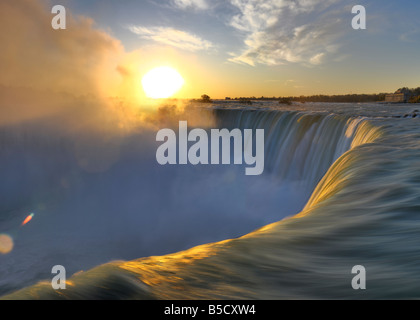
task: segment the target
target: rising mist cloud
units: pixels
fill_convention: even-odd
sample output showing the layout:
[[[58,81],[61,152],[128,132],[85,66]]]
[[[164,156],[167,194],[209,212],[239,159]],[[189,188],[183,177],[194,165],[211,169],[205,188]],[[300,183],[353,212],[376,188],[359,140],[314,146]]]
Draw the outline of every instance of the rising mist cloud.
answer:
[[[8,0],[0,2],[0,42],[2,46],[0,53],[0,89],[1,93],[0,104],[0,125],[10,122],[14,123],[52,116],[62,113],[69,118],[79,118],[79,122],[93,113],[106,114],[100,110],[107,104],[92,102],[94,96],[96,100],[103,98],[108,94],[113,77],[117,77],[118,73],[115,69],[118,60],[124,51],[120,42],[106,33],[95,28],[93,20],[89,18],[80,16],[74,16],[67,10],[67,30],[52,30],[51,21],[54,15],[50,13],[52,6],[48,1],[28,0],[14,1]]]

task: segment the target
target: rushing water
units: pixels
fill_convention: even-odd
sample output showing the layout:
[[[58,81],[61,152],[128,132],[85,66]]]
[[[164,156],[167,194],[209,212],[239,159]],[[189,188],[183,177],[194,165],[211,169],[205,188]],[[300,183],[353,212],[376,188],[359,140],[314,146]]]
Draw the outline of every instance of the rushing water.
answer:
[[[51,266],[58,264],[64,265],[70,274],[83,269],[70,279],[66,290],[57,295],[47,280],[5,298],[28,298],[203,299],[226,298],[276,299],[313,298],[420,298],[420,119],[412,117],[413,105],[352,104],[309,104],[280,107],[267,103],[251,106],[217,103],[208,107],[219,128],[265,128],[265,173],[255,177],[244,176],[241,166],[160,166],[155,163],[155,132],[139,133],[111,143],[118,151],[100,172],[90,172],[72,142],[40,133],[34,136],[7,129],[1,133],[1,183],[0,232],[11,237],[15,245],[10,253],[0,256],[0,294],[6,294],[51,277]],[[353,290],[351,268],[362,264],[367,270],[367,291]],[[19,223],[31,212],[35,213],[33,220],[21,228]],[[94,141],[84,145],[84,151],[98,144]]]

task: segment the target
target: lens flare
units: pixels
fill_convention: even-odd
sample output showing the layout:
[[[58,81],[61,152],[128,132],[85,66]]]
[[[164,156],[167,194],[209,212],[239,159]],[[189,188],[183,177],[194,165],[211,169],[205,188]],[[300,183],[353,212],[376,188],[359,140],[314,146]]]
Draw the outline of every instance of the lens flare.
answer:
[[[25,225],[26,224],[34,217],[34,213],[31,213],[30,215],[26,217],[24,221],[22,222],[21,226]]]
[[[11,237],[5,234],[0,234],[0,254],[6,254],[12,251],[14,245],[13,240]]]

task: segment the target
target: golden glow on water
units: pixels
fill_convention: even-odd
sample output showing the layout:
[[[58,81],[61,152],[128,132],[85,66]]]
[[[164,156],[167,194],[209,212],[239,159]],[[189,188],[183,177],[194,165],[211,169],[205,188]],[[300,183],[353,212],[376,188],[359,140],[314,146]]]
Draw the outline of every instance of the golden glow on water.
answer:
[[[343,155],[333,164],[315,189],[303,210],[294,217],[296,218],[300,218],[305,216],[311,212],[311,209],[340,192],[345,187],[353,173],[351,169],[355,162],[358,160],[357,153],[352,152],[353,149],[361,145],[373,143],[384,135],[382,130],[373,126],[368,122],[363,122],[357,129],[356,133],[351,145],[351,150]],[[351,123],[346,133],[346,136],[349,131],[356,129],[355,128]],[[357,119],[355,122],[357,125]]]
[[[220,268],[220,263],[223,263],[222,271],[233,276],[241,270],[240,266],[249,262],[248,255],[258,256],[260,261],[271,261],[279,258],[278,252],[272,249],[272,245],[290,236],[287,229],[289,224],[294,222],[298,218],[310,217],[311,213],[320,206],[327,204],[329,200],[345,188],[355,173],[352,169],[354,164],[360,160],[357,152],[351,150],[337,160],[330,168],[316,188],[304,209],[298,215],[265,226],[238,239],[225,241],[196,247],[182,252],[164,256],[141,259],[122,263],[119,267],[132,273],[162,299],[168,299],[189,297],[200,298],[205,290],[200,286],[203,281],[211,281],[219,278],[214,268]],[[346,137],[354,136],[353,148],[364,144],[373,142],[382,135],[381,131],[370,125],[357,127],[359,120],[348,125],[352,127],[345,133]],[[303,139],[305,134],[315,122],[322,121],[321,117],[313,117],[301,116],[298,121],[305,130],[298,131],[299,139]],[[222,287],[216,286],[211,288],[212,294],[224,296],[226,290],[232,290],[231,295],[235,297],[234,293],[239,291],[241,295],[248,292],[246,288],[231,288],[228,283],[224,283]],[[308,221],[303,228],[307,233],[306,228],[316,228]],[[299,258],[292,255],[288,258],[299,263]],[[231,255],[225,253],[230,251],[235,253]],[[253,247],[261,248],[254,252]]]
[[[197,261],[216,255],[220,252],[220,248],[232,240],[226,240],[220,242],[198,246],[185,251],[180,252],[163,256],[158,256],[125,262],[119,265],[120,268],[134,273],[138,275],[142,282],[151,287],[165,283],[173,283],[183,279],[180,276],[180,271],[184,270],[187,266],[192,264]]]

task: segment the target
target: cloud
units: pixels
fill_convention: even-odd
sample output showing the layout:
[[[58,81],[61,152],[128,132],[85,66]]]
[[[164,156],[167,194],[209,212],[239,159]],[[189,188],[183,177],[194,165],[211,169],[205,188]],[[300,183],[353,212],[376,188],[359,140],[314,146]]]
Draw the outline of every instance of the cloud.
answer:
[[[309,60],[311,64],[317,65],[321,64],[325,56],[325,53],[321,53],[317,54],[310,58],[310,60]]]
[[[0,50],[0,84],[9,85],[28,86],[34,88],[52,88],[57,91],[75,92],[80,94],[97,93],[97,81],[103,68],[112,57],[119,54],[123,49],[119,41],[113,38],[106,33],[95,29],[93,20],[82,16],[75,17],[67,10],[67,30],[53,30],[51,26],[52,15],[51,6],[45,5],[47,1],[18,0],[20,1],[0,1],[0,41],[4,50]]]
[[[190,8],[199,10],[203,10],[208,9],[209,6],[205,0],[173,0],[171,1],[175,7],[182,9],[188,9]]]
[[[116,68],[126,53],[119,41],[103,31],[95,29],[93,20],[82,16],[74,16],[67,9],[67,30],[54,30],[51,26],[52,14],[50,1],[41,0],[20,0],[18,1],[0,1],[0,42],[2,46],[0,53],[0,126],[30,122],[46,122],[64,130],[72,128],[77,130],[83,126],[90,129],[94,127],[118,126],[119,117],[109,97],[118,91],[118,86],[121,79],[121,71]]]
[[[0,41],[2,48],[0,52],[0,140],[6,138],[5,142],[28,147],[35,140],[37,146],[53,146],[55,141],[70,141],[73,155],[80,167],[90,172],[106,171],[118,158],[123,139],[134,132],[147,132],[153,135],[161,117],[167,119],[156,110],[159,103],[151,106],[136,97],[139,90],[138,63],[144,55],[142,49],[127,53],[119,41],[105,32],[95,28],[93,20],[80,16],[74,16],[67,10],[67,30],[53,30],[51,26],[52,15],[50,2],[46,0],[0,0]],[[174,105],[173,109],[182,107],[182,103]],[[190,118],[190,112],[184,112]]]
[[[235,14],[230,21],[230,26],[245,34],[244,48],[241,52],[234,54],[228,61],[256,66],[256,64],[277,65],[288,63],[300,63],[308,65],[317,65],[323,63],[328,55],[336,53],[339,47],[337,41],[347,24],[341,17],[342,11],[333,10],[331,6],[343,0],[271,0],[267,1],[243,0],[231,0],[231,4],[236,8],[239,13]]]
[[[420,30],[413,28],[413,30],[403,33],[399,35],[399,40],[405,42],[412,43],[416,43],[418,40],[420,36]]]
[[[214,45],[210,42],[190,33],[172,28],[168,27],[150,27],[134,26],[130,26],[129,30],[138,35],[144,39],[153,41],[185,50],[194,52],[199,51],[206,51],[214,48]]]

